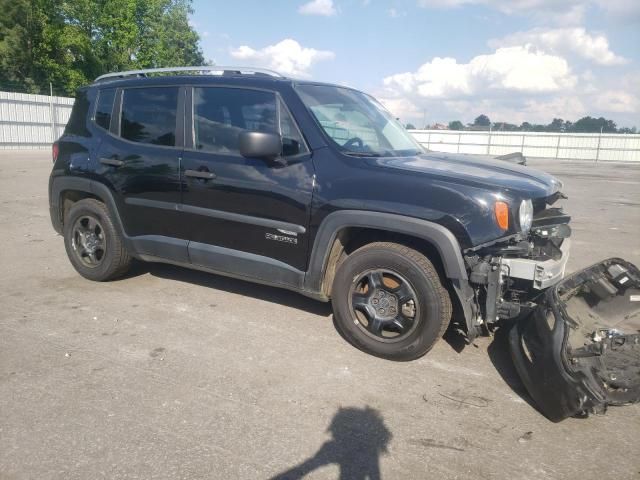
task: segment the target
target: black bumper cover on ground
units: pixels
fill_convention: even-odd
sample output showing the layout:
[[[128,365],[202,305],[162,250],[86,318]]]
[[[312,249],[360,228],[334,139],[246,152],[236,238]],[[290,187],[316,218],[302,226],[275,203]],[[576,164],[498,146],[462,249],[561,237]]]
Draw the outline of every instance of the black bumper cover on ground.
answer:
[[[640,273],[635,266],[621,259],[609,259],[574,274],[548,289],[543,295],[534,311],[515,325],[510,333],[510,347],[516,368],[527,390],[542,413],[551,420],[556,422],[571,416],[605,412],[607,405],[621,405],[640,401]]]

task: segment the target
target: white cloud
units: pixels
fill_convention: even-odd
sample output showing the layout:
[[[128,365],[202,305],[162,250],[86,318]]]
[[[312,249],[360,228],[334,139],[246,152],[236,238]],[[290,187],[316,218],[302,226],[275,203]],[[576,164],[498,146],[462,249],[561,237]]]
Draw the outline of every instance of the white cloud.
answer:
[[[443,123],[458,119],[468,123],[479,114],[486,114],[494,121],[504,121],[518,124],[524,121],[546,124],[558,117],[574,121],[586,115],[611,117],[620,125],[639,125],[640,97],[636,88],[640,81],[640,71],[621,76],[615,71],[601,68],[574,72],[565,58],[539,50],[529,44],[497,49],[490,53],[473,57],[467,62],[460,62],[453,58],[433,58],[413,72],[398,73],[384,78],[382,87],[373,93],[397,116],[403,121],[422,126],[423,118],[428,123]]]
[[[567,61],[561,57],[547,54],[530,46],[526,45],[498,49],[492,54],[475,56],[469,63],[459,63],[453,58],[436,58],[424,64],[414,73],[407,72],[389,76],[383,80],[384,86],[405,94],[412,93],[421,97],[434,98],[456,98],[494,91],[530,92],[550,92],[572,87],[576,82],[576,78],[571,72]]]
[[[640,1],[636,0],[417,0],[418,5],[427,8],[456,8],[471,5],[479,5],[496,10],[509,15],[515,14],[532,15],[546,23],[554,23],[560,25],[574,25],[583,23],[585,12],[589,7],[596,6],[610,17],[621,23],[635,23],[640,22]]]
[[[421,112],[417,104],[405,98],[392,98],[381,96],[377,98],[383,105],[387,109],[395,116],[404,119],[415,119],[421,117]]]
[[[501,0],[418,0],[419,5],[426,8],[452,8],[475,4],[476,5],[485,5],[509,13],[524,11],[544,9],[557,9],[585,3],[583,0],[511,0],[507,1]]]
[[[595,3],[608,13],[611,16],[623,22],[632,23],[640,21],[640,3],[636,0],[595,0]]]
[[[586,2],[579,0],[511,0],[507,1],[501,0],[418,0],[419,5],[426,8],[454,8],[469,5],[483,5],[510,14],[538,10],[554,10],[558,11],[572,8]]]
[[[396,8],[390,8],[387,12],[390,17],[393,18],[398,18],[406,16],[406,12],[397,10]]]
[[[543,28],[537,28],[527,31],[514,33],[500,39],[490,40],[489,45],[494,48],[517,45],[530,44],[555,52],[570,53],[601,65],[618,65],[628,63],[627,59],[615,54],[610,48],[607,37],[603,34],[590,34],[582,27],[574,28],[557,28],[553,29]]]
[[[637,113],[640,109],[640,97],[632,93],[618,90],[607,90],[594,95],[594,104],[599,110],[607,112],[624,113]]]
[[[278,71],[281,73],[293,76],[305,77],[309,76],[309,69],[316,63],[320,61],[333,59],[335,56],[333,52],[324,50],[318,50],[301,46],[298,42],[292,39],[284,39],[278,43],[257,50],[245,45],[239,47],[231,50],[231,54],[234,58],[248,62],[255,66],[260,66],[270,68]]]
[[[586,115],[613,119],[621,126],[640,126],[640,93],[636,92],[640,81],[640,70],[621,76],[614,74],[603,76],[588,70],[576,76],[580,81],[569,87],[546,91],[527,91],[507,89],[492,90],[482,83],[474,81],[472,76],[466,75],[465,68],[468,64],[459,64],[452,59],[447,59],[449,72],[456,80],[461,74],[465,82],[446,81],[446,75],[442,75],[439,82],[434,82],[441,90],[419,78],[418,72],[395,75],[387,78],[384,87],[373,93],[392,113],[403,121],[422,126],[423,119],[428,123],[445,123],[452,120],[471,121],[478,115],[487,114],[492,120],[519,124],[525,121],[535,123],[548,124],[554,117],[574,121]],[[432,61],[425,65],[430,65],[439,63]]]
[[[583,22],[585,15],[607,17],[610,25],[640,21],[640,0],[414,0],[421,6],[427,8],[457,8],[474,5],[505,14],[525,17],[540,27],[514,33],[488,41],[489,51],[469,59],[434,57],[414,70],[395,73],[384,78],[379,89],[373,92],[392,112],[404,121],[422,125],[423,119],[428,123],[443,123],[457,119],[468,122],[480,114],[486,114],[494,121],[548,123],[555,117],[574,121],[586,115],[611,118],[620,125],[631,126],[640,124],[640,72],[632,54],[622,55],[623,45],[610,45],[611,33],[586,29]]]
[[[640,2],[636,0],[417,0],[418,5],[427,8],[456,8],[471,5],[480,5],[508,14],[533,15],[539,19],[543,19],[547,23],[554,23],[560,25],[573,25],[583,23],[585,11],[592,6],[596,6],[602,10],[611,17],[620,22],[632,23],[640,21]]]
[[[313,0],[309,2],[302,5],[298,9],[299,14],[307,15],[332,16],[337,14],[337,10],[334,5],[332,0]]]

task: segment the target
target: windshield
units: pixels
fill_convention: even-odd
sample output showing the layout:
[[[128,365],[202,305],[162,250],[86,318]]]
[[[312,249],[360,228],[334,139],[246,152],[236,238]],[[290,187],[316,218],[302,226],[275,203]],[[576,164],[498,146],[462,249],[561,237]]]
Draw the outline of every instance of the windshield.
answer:
[[[346,88],[320,85],[298,85],[297,90],[302,100],[310,110],[329,138],[339,146],[344,153],[356,156],[406,156],[415,155],[423,152],[422,148],[404,128],[394,119],[392,115],[373,98],[361,92]]]

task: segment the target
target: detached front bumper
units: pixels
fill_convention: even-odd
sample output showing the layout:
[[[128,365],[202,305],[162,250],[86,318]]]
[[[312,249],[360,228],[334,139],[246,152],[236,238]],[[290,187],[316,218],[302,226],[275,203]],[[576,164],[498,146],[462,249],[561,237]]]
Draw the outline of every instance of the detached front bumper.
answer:
[[[510,348],[516,368],[526,388],[542,413],[555,423],[570,416],[603,413],[609,405],[623,405],[640,401],[640,271],[633,265],[621,259],[613,258],[573,274],[546,291],[533,311],[515,324],[510,333]]]
[[[550,259],[542,261],[530,259],[518,258],[502,258],[502,264],[506,269],[506,274],[508,277],[533,281],[533,289],[541,290],[545,289],[559,282],[564,276],[567,262],[569,258],[571,245],[570,238],[565,238],[560,246],[561,256],[559,259]]]

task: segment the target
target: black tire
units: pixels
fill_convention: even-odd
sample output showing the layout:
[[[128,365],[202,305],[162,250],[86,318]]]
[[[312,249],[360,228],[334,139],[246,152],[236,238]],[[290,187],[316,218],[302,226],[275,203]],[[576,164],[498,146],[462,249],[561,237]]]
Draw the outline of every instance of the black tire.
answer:
[[[399,361],[414,360],[426,354],[444,333],[451,319],[452,307],[448,291],[444,287],[438,273],[428,258],[416,250],[399,244],[387,242],[376,242],[361,247],[346,258],[339,267],[332,288],[332,302],[336,327],[344,338],[360,350],[382,358]],[[390,319],[386,317],[393,315],[397,317]],[[408,297],[414,301],[405,302]]]
[[[64,241],[67,254],[73,266],[83,277],[95,281],[106,281],[115,279],[125,274],[130,267],[131,259],[113,222],[105,205],[96,199],[83,199],[73,205],[66,216],[63,229]]]

